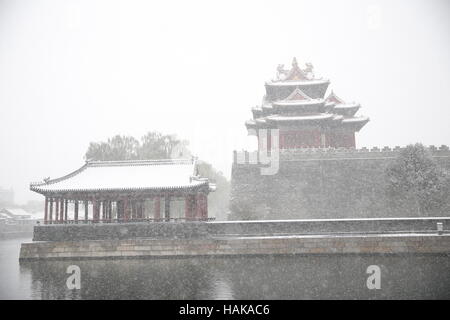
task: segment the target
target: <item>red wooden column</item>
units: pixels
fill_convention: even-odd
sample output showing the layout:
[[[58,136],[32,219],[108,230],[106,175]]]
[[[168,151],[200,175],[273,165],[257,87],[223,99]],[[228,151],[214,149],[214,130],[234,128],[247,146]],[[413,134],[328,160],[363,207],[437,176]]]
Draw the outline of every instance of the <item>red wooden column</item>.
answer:
[[[129,220],[130,216],[130,210],[129,199],[127,198],[125,198],[123,202],[124,202],[124,220],[127,221]]]
[[[84,201],[85,213],[85,222],[89,221],[88,220],[88,206],[89,208],[88,203],[88,201],[86,200]]]
[[[132,220],[136,218],[136,201],[134,200],[130,200],[130,219]]]
[[[206,194],[202,193],[198,193],[196,197],[196,219],[199,220],[206,220],[208,216],[207,203],[207,198]]]
[[[60,223],[62,223],[64,219],[64,199],[60,199],[60,212],[59,217]]]
[[[136,219],[140,219],[142,218],[141,215],[141,209],[140,200],[136,200],[135,203],[135,217]]]
[[[203,194],[203,204],[202,217],[205,221],[206,220],[208,219],[208,199],[207,194]]]
[[[140,219],[144,219],[144,202],[145,201],[141,200],[139,202],[139,211]]]
[[[109,200],[105,200],[104,204],[105,208],[105,220],[109,220],[109,202],[110,202]]]
[[[78,222],[78,218],[79,204],[78,200],[75,200],[74,205],[74,221],[77,222]]]
[[[201,218],[202,214],[201,209],[202,211],[202,201],[201,194],[199,193],[195,195],[196,199],[195,200],[196,204],[196,209],[195,216],[195,220],[199,220]]]
[[[157,222],[160,218],[160,196],[155,196],[154,199],[154,218]]]
[[[52,223],[53,217],[53,198],[50,198],[49,201],[50,201],[49,216],[49,222]]]
[[[93,200],[93,222],[96,223],[98,222],[99,218],[99,201],[97,200]]]
[[[186,195],[185,198],[185,218],[187,221],[192,220],[193,206],[193,199],[192,195]]]
[[[187,222],[190,218],[190,200],[189,195],[186,195],[185,198],[185,219]]]
[[[55,198],[55,222],[56,224],[59,220],[59,210],[60,206],[59,203],[59,199],[57,198]]]
[[[110,199],[108,202],[108,220],[111,221],[112,219],[112,202]]]
[[[106,201],[102,201],[102,219],[103,221],[106,220]]]
[[[164,215],[165,221],[170,221],[170,211],[171,197],[170,195],[166,195],[164,199]]]
[[[68,201],[66,198],[64,208],[64,219],[66,223],[68,219]]]
[[[45,197],[45,204],[44,219],[44,224],[47,224],[48,218],[48,204],[49,200],[48,197]]]

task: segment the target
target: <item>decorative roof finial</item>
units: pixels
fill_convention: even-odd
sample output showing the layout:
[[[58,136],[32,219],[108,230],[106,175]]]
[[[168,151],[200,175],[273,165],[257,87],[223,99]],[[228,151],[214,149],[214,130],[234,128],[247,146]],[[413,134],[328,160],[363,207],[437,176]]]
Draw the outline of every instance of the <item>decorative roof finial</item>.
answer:
[[[292,62],[292,66],[295,68],[296,67],[298,67],[298,65],[296,57],[294,57]]]

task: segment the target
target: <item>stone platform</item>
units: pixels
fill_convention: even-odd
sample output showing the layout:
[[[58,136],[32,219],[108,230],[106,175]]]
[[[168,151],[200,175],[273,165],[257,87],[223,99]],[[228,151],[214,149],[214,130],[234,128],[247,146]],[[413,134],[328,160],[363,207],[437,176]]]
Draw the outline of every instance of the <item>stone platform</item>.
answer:
[[[35,226],[33,242],[21,244],[20,260],[44,259],[137,258],[208,256],[319,254],[387,254],[410,253],[450,253],[450,217],[430,217],[426,218],[351,219],[280,220],[264,221],[184,222],[156,223],[122,223],[42,225]]]
[[[339,254],[450,254],[450,234],[385,234],[353,235],[306,235],[300,236],[292,235],[288,236],[222,237],[199,239],[140,239],[106,240],[60,241],[35,242],[22,244],[20,255],[20,260],[48,259],[97,259],[120,258],[156,258],[206,256],[266,255],[286,255]]]

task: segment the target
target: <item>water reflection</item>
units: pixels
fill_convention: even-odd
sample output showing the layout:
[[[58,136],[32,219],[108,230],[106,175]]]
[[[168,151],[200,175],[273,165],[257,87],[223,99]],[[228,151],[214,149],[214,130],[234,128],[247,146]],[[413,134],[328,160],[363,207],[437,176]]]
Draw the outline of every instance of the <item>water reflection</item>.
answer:
[[[20,270],[21,274],[31,273],[31,297],[35,299],[381,299],[391,298],[406,299],[450,299],[450,257],[442,255],[373,256],[341,255],[320,256],[212,258],[164,259],[60,261],[22,263]],[[81,290],[67,290],[66,285],[66,268],[73,263],[81,268]],[[382,275],[381,290],[368,290],[366,284],[367,277],[366,268],[374,264],[380,266]]]

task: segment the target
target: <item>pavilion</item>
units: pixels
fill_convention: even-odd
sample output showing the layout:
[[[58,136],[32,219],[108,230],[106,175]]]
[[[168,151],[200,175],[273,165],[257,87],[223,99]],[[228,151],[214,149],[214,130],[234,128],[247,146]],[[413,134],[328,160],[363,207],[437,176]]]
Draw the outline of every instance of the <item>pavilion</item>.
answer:
[[[210,191],[214,191],[215,185],[209,182],[207,178],[201,178],[198,173],[197,160],[193,158],[187,159],[122,161],[88,161],[79,169],[62,177],[54,179],[45,179],[41,182],[30,184],[30,189],[45,196],[45,203],[44,224],[79,223],[95,223],[157,221],[208,221],[208,206],[207,197]]]

